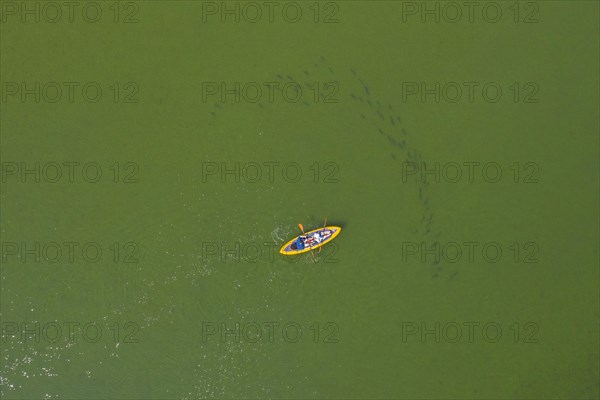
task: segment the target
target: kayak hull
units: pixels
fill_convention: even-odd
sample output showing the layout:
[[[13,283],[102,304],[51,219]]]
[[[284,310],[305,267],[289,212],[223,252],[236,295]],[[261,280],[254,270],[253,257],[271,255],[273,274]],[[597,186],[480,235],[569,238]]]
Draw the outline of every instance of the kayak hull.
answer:
[[[338,226],[328,226],[316,229],[295,237],[291,240],[284,244],[280,250],[280,254],[285,255],[296,255],[308,252],[318,248],[330,242],[340,233],[342,228]],[[292,244],[300,237],[308,239],[309,243],[304,249],[292,249]],[[325,237],[318,244],[316,241],[312,240],[318,232],[321,237]]]

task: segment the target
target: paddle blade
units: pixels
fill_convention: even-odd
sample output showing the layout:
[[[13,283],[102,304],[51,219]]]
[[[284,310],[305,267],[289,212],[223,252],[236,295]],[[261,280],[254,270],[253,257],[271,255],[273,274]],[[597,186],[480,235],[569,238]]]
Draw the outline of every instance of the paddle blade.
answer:
[[[312,249],[309,253],[310,254],[313,261],[315,263],[317,262],[316,258],[313,252],[312,253]]]
[[[304,229],[302,224],[299,223],[298,226],[302,232],[303,233],[304,233]]]

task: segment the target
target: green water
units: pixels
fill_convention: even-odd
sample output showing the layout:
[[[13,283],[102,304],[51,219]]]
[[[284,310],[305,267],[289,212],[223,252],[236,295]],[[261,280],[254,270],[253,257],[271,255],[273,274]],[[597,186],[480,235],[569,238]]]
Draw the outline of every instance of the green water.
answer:
[[[599,397],[598,154],[599,62],[598,2],[498,2],[475,9],[471,23],[465,6],[458,22],[449,3],[426,3],[442,16],[421,15],[421,2],[381,2],[293,3],[304,12],[298,23],[285,21],[280,8],[253,24],[254,9],[246,7],[239,24],[205,12],[223,4],[183,1],[100,2],[98,23],[93,4],[78,2],[70,22],[68,6],[60,6],[61,17],[46,3],[1,1],[1,233],[2,237],[0,394],[5,399],[346,398],[451,399],[594,399]],[[310,256],[289,259],[277,254],[280,246],[298,234],[297,223],[313,229],[324,223],[343,227],[343,232],[313,260]],[[300,84],[301,98],[292,86],[285,100],[278,89],[268,98],[267,82]],[[227,89],[246,88],[243,96],[211,94],[224,81]]]

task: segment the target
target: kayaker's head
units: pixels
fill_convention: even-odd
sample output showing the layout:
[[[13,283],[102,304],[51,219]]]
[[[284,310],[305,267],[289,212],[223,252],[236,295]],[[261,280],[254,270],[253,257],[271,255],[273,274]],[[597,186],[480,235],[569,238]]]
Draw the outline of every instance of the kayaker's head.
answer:
[[[297,245],[295,241],[291,244],[291,249],[293,250],[297,250]]]

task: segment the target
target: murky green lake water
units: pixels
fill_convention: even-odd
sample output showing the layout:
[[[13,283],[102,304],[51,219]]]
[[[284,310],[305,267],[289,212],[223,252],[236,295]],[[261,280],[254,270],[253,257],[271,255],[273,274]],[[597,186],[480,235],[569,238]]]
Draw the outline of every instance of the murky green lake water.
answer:
[[[5,399],[382,398],[413,399],[590,399],[599,397],[598,153],[599,65],[598,2],[484,2],[476,6],[442,2],[284,2],[271,9],[263,3],[168,1],[46,3],[1,1],[1,240],[2,244],[0,394]],[[281,257],[279,247],[299,233],[297,223],[315,229],[325,220],[344,231],[316,257]]]

